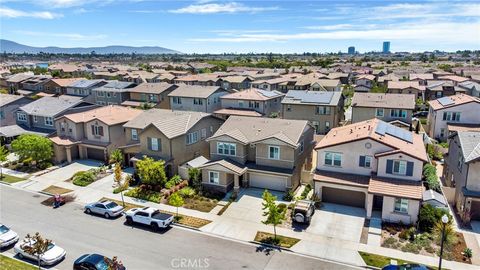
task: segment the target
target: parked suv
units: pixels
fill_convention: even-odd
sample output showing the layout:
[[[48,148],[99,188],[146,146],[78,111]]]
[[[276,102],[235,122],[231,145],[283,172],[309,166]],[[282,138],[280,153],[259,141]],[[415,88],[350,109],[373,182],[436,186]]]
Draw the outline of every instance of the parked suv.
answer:
[[[295,204],[292,215],[294,221],[298,223],[302,223],[309,224],[313,215],[315,211],[315,205],[314,201],[308,200],[298,200]]]

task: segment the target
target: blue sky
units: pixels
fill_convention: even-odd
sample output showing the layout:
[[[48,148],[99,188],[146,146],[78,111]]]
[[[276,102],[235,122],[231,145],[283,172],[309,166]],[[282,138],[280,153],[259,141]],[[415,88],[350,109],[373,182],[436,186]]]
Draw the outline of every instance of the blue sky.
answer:
[[[480,49],[480,2],[458,1],[318,1],[212,1],[206,0],[190,1],[118,0],[2,0],[0,6],[0,32],[2,38],[33,46],[83,47],[113,45],[150,46],[160,46],[188,53],[261,52],[299,53],[304,52],[345,52],[348,46],[355,46],[357,51],[379,51],[384,40],[391,41],[391,51],[407,51]]]

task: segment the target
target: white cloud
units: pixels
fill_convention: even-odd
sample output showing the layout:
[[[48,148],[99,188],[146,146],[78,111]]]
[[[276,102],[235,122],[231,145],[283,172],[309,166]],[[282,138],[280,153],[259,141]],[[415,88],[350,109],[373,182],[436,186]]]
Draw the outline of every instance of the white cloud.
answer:
[[[17,18],[26,17],[44,19],[53,19],[58,18],[64,16],[61,14],[53,13],[46,11],[25,11],[17,10],[5,7],[0,7],[0,16],[6,18]]]
[[[73,41],[85,41],[98,40],[107,38],[107,35],[101,34],[95,34],[87,35],[76,33],[56,33],[46,32],[26,31],[13,31],[19,34],[30,36],[48,37],[63,38]]]
[[[169,10],[170,13],[187,14],[205,14],[226,13],[240,13],[238,12],[254,13],[273,10],[278,10],[278,7],[255,7],[247,6],[241,3],[233,2],[227,3],[214,3],[194,4],[181,8],[173,10]]]

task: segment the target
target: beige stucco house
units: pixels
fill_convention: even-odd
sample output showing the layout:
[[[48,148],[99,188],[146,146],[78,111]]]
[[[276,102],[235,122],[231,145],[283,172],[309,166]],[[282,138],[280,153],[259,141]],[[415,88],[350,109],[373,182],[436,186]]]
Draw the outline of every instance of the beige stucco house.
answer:
[[[322,201],[364,208],[367,218],[372,218],[372,211],[377,211],[381,216],[382,220],[390,222],[401,222],[405,224],[416,223],[423,192],[422,179],[422,171],[424,163],[427,162],[427,155],[424,148],[422,136],[397,127],[377,119],[373,119],[333,129],[316,145],[317,157],[316,171],[314,175],[314,185],[316,193]]]
[[[161,83],[143,83],[133,88],[128,89],[129,99],[123,102],[122,105],[126,106],[137,107],[141,106],[142,104],[146,103],[153,107],[164,109],[170,109],[170,101],[168,95],[179,86],[163,82]]]
[[[426,86],[420,85],[419,81],[389,81],[387,85],[387,89],[388,93],[405,94],[414,94],[416,97],[416,99],[421,98],[419,99],[425,100],[425,87]]]
[[[375,118],[388,122],[395,121],[400,121],[404,123],[408,126],[412,121],[412,114],[415,107],[415,95],[411,94],[400,94],[366,93],[360,93],[356,92],[353,97],[352,102],[352,123],[355,123]]]
[[[220,97],[230,93],[222,88],[218,86],[204,86],[188,85],[180,84],[176,89],[171,92],[168,96],[170,100],[170,107],[172,110],[191,111],[211,113],[221,108],[221,102]]]

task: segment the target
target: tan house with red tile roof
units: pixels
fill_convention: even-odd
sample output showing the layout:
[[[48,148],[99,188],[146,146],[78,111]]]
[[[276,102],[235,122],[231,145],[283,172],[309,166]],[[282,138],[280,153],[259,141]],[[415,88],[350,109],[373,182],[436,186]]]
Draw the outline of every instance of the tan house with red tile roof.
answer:
[[[316,171],[314,175],[314,183],[315,191],[323,202],[335,203],[364,208],[368,219],[372,217],[372,211],[379,211],[383,221],[407,224],[416,223],[423,191],[422,181],[422,172],[423,166],[427,159],[422,136],[387,123],[377,119],[373,119],[333,129],[316,145],[317,157]]]
[[[66,91],[67,87],[75,82],[80,80],[84,80],[86,78],[55,78],[50,80],[44,84],[44,92],[49,93],[55,94],[59,94],[61,95],[66,93]]]
[[[415,107],[415,95],[411,94],[367,93],[360,93],[356,92],[353,97],[352,102],[352,123],[355,123],[375,118],[388,122],[395,121],[400,121],[404,123],[408,126],[412,121],[412,114]]]

